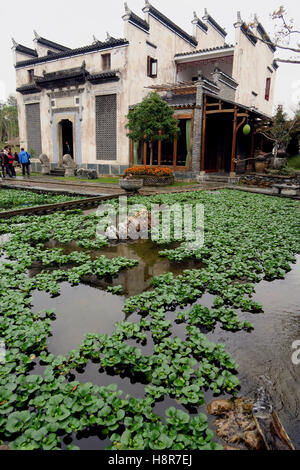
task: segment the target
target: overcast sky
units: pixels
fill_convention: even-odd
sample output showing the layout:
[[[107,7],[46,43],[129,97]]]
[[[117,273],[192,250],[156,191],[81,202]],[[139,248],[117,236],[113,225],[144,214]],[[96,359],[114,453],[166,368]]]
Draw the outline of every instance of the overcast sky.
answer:
[[[39,0],[4,0],[0,5],[1,34],[0,51],[0,100],[5,100],[8,95],[15,92],[15,74],[11,49],[12,45],[12,36],[19,43],[33,48],[34,29],[42,36],[70,47],[78,47],[91,44],[93,34],[100,40],[105,40],[107,30],[114,37],[123,37],[123,26],[124,2],[120,0],[112,0],[108,2],[101,0],[53,0],[46,2]],[[233,24],[236,20],[236,13],[239,9],[244,20],[250,20],[252,14],[256,13],[264,27],[271,36],[274,30],[274,23],[270,18],[270,13],[283,4],[299,30],[300,28],[300,9],[298,0],[252,0],[248,2],[237,0],[211,0],[207,1],[187,0],[153,0],[152,4],[164,14],[189,33],[192,34],[192,26],[193,10],[202,18],[205,6],[209,13],[228,33],[226,40],[229,44],[234,42],[234,29]],[[290,112],[296,107],[300,100],[300,65],[281,64],[278,72],[275,96],[275,104],[282,103],[286,106],[286,110]],[[143,18],[142,9],[144,5],[144,0],[127,0],[129,8]],[[282,51],[278,50],[276,56],[283,57]],[[297,42],[300,43],[300,34]],[[258,69],[253,73],[259,73]]]

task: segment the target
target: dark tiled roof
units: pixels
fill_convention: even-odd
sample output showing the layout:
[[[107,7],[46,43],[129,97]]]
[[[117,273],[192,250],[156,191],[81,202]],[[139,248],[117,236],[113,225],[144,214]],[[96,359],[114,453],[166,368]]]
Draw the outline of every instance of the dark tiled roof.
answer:
[[[196,23],[198,27],[206,32],[208,31],[208,28],[206,24],[204,23],[198,18],[198,19],[197,23]]]
[[[269,48],[270,48],[272,52],[275,52],[276,50],[276,46],[274,45],[273,44],[269,36],[266,32],[261,23],[258,23],[257,29],[258,33],[262,36],[262,40],[263,39],[269,43],[271,44],[267,44]]]
[[[55,71],[57,72],[46,73],[41,77],[36,77],[36,81],[37,85],[47,83],[45,82],[54,81],[71,78],[86,75],[89,73],[85,70],[85,68],[80,67],[77,68],[73,68],[65,70]]]
[[[191,93],[193,94],[179,95],[172,95],[172,97],[170,97],[164,96],[163,99],[167,102],[169,106],[173,107],[190,106],[195,106],[196,104],[196,93]]]
[[[227,35],[226,31],[209,15],[206,15],[207,21],[212,25],[219,31],[222,36],[226,37]]]
[[[147,22],[132,12],[130,14],[129,21],[139,28],[147,32],[149,31],[149,26]]]
[[[28,84],[18,88],[17,91],[23,94],[31,94],[40,92],[42,88],[50,89],[70,85],[82,84],[86,82],[86,80],[90,81],[92,84],[96,84],[111,81],[119,81],[118,71],[114,70],[93,74],[89,74],[83,65],[82,67],[74,68],[66,70],[62,70],[57,72],[46,73],[41,77],[35,77],[35,83],[31,84]]]
[[[188,55],[197,55],[195,54],[210,52],[226,50],[227,49],[232,48],[235,46],[233,45],[226,44],[223,46],[215,47],[213,48],[209,48],[197,50],[191,52],[179,53],[174,56],[177,57]]]
[[[37,40],[38,43],[44,46],[53,48],[57,50],[62,52],[65,51],[70,51],[71,49],[67,47],[49,40],[45,38],[41,37],[40,36]]]
[[[118,81],[120,78],[117,73],[119,71],[115,70],[110,70],[112,71],[103,72],[95,74],[89,74],[87,78],[87,80],[95,84],[110,81]]]
[[[37,51],[34,49],[29,48],[20,44],[19,43],[16,47],[16,51],[21,53],[29,55],[33,57],[38,57]]]
[[[112,48],[118,46],[125,45],[129,44],[127,40],[123,39],[110,39],[109,41],[96,43],[91,45],[66,51],[55,53],[48,56],[40,57],[33,59],[16,63],[16,68],[23,67],[28,65],[32,65],[49,61],[53,61],[55,59],[70,57],[90,52]]]
[[[237,85],[238,85],[238,81],[237,83],[236,81],[233,77],[226,73],[221,69],[219,67],[218,71],[228,79]]]
[[[241,30],[243,33],[251,43],[255,46],[258,40],[255,38],[249,27],[248,28],[244,22],[241,27]]]
[[[194,37],[190,35],[187,33],[168,18],[151,5],[150,4],[147,8],[149,9],[149,14],[162,23],[179,36],[194,46],[197,46],[197,42]]]
[[[17,92],[19,92],[24,95],[29,94],[38,93],[42,90],[35,84],[27,84],[29,85],[24,85],[16,89]]]

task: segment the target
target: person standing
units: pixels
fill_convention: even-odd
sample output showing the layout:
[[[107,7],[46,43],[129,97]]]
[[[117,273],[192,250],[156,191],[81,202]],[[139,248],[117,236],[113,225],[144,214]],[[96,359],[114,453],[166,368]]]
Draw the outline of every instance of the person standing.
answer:
[[[25,171],[26,171],[28,178],[30,175],[30,159],[31,157],[29,153],[22,148],[21,147],[21,151],[19,155],[19,162],[22,166],[22,173],[24,177],[25,175]]]
[[[3,150],[1,150],[0,153],[0,170],[2,170],[2,174],[1,176],[4,180],[5,176],[5,154]]]
[[[13,178],[16,178],[15,165],[15,156],[12,152],[10,147],[8,150],[8,159],[10,167],[10,173]]]
[[[7,175],[11,178],[12,178],[11,167],[13,166],[10,164],[9,153],[9,148],[6,146],[4,149],[4,164],[6,172]]]

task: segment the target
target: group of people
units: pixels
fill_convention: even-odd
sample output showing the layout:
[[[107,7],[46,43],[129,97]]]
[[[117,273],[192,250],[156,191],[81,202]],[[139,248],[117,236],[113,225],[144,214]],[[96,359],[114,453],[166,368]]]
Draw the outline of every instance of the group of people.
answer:
[[[15,166],[22,166],[22,173],[24,177],[26,173],[30,177],[30,159],[31,157],[29,153],[22,148],[20,154],[16,153],[18,152],[13,153],[7,145],[3,150],[0,151],[0,173],[2,178],[8,176],[15,179],[16,175]]]

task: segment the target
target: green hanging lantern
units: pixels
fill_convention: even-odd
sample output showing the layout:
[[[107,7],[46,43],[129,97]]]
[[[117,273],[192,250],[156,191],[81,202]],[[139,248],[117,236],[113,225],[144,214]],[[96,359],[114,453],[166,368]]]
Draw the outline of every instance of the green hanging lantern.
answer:
[[[243,129],[243,134],[246,136],[250,134],[251,130],[251,128],[249,124],[246,124]]]

